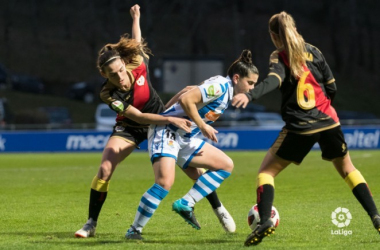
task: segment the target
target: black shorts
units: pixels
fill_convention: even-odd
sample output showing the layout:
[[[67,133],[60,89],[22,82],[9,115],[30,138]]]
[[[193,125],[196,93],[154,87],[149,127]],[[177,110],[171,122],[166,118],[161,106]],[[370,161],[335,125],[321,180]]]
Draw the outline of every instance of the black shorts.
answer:
[[[113,129],[113,134],[112,132],[111,137],[118,137],[136,146],[136,148],[140,148],[137,146],[142,142],[147,139],[148,129],[148,127],[134,128],[136,127],[123,126],[120,124],[116,124]]]
[[[337,125],[337,127],[312,134],[299,134],[288,132],[287,130],[283,129],[276,140],[273,144],[270,150],[274,153],[281,158],[292,162],[298,165],[302,162],[304,158],[310,151],[314,145],[317,141],[322,151],[322,158],[326,160],[332,160],[336,158],[345,156],[348,150],[341,127]]]

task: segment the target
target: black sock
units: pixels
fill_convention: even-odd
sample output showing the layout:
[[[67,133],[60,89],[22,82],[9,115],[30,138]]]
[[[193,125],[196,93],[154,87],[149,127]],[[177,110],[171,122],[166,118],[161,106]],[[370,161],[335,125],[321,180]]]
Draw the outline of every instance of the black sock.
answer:
[[[354,187],[352,191],[355,196],[357,199],[361,204],[371,218],[375,215],[379,214],[375,204],[370,191],[366,183],[361,183]]]
[[[266,222],[271,216],[272,206],[274,198],[274,188],[272,185],[268,184],[264,184],[264,185],[258,187],[257,190],[257,201],[260,218],[260,224]]]
[[[211,205],[213,209],[215,209],[221,206],[221,203],[217,195],[216,191],[213,192],[206,196],[207,199]]]
[[[97,221],[102,207],[106,199],[108,192],[100,192],[93,189],[92,188],[90,193],[89,212],[89,218],[91,218],[95,221]]]

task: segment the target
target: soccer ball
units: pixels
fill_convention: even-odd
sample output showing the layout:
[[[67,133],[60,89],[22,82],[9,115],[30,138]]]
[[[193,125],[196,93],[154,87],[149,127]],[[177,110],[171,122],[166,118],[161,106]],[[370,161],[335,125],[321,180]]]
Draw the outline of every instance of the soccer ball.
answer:
[[[260,222],[259,212],[258,211],[258,207],[256,203],[249,211],[248,214],[248,224],[251,229],[254,230],[259,222]],[[280,219],[279,214],[277,210],[274,206],[272,206],[271,217],[272,222],[273,220],[274,227],[277,227],[279,224]]]

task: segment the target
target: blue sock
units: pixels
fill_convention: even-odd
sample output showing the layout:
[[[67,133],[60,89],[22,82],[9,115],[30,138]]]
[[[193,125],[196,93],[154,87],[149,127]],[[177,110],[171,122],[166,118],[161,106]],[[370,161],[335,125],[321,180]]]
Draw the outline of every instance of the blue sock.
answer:
[[[229,177],[231,173],[224,170],[211,171],[209,170],[201,176],[195,183],[188,193],[181,199],[181,203],[188,206],[192,207],[196,204],[195,203],[199,201],[217,189],[224,180]]]
[[[152,216],[158,207],[160,203],[167,195],[169,191],[164,189],[164,188],[157,184],[154,184],[153,186],[144,193],[142,197],[134,219],[133,226],[134,227],[141,232],[142,232],[142,228],[144,227]]]

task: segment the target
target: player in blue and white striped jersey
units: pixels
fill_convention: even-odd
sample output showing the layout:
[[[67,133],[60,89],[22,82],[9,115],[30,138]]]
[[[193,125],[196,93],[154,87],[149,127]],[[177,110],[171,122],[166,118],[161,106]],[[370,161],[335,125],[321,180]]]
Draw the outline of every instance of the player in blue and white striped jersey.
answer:
[[[195,177],[203,167],[209,170],[200,176],[186,195],[173,203],[173,210],[183,217],[186,221],[196,229],[201,229],[193,211],[195,203],[216,190],[225,179],[229,177],[234,167],[233,162],[224,152],[195,136],[201,133],[207,138],[217,142],[216,130],[210,125],[222,115],[234,95],[240,93],[246,93],[253,88],[258,79],[258,70],[252,63],[251,52],[245,49],[240,57],[229,67],[226,77],[218,76],[212,77],[178,97],[178,101],[165,111],[161,115],[188,118],[192,123],[191,134],[171,125],[151,125],[148,134],[148,148],[152,163],[155,176],[155,184],[142,196],[133,224],[126,234],[126,238],[134,239],[136,232],[141,232],[161,202],[165,198],[174,182],[176,164],[189,173],[193,172]]]
[[[206,124],[211,124],[224,112],[233,96],[233,86],[230,78],[221,76],[214,76],[204,81],[202,84],[198,86],[202,98],[202,102],[197,105],[198,113],[199,115]],[[177,102],[160,115],[167,116],[171,116],[189,118],[186,112],[183,108],[179,102]],[[182,136],[189,138],[193,137],[199,133],[200,129],[194,121],[191,120],[192,124],[190,128],[192,132],[190,133],[185,133],[185,131],[179,129],[178,133]],[[177,131],[178,127],[170,126],[171,129]]]

